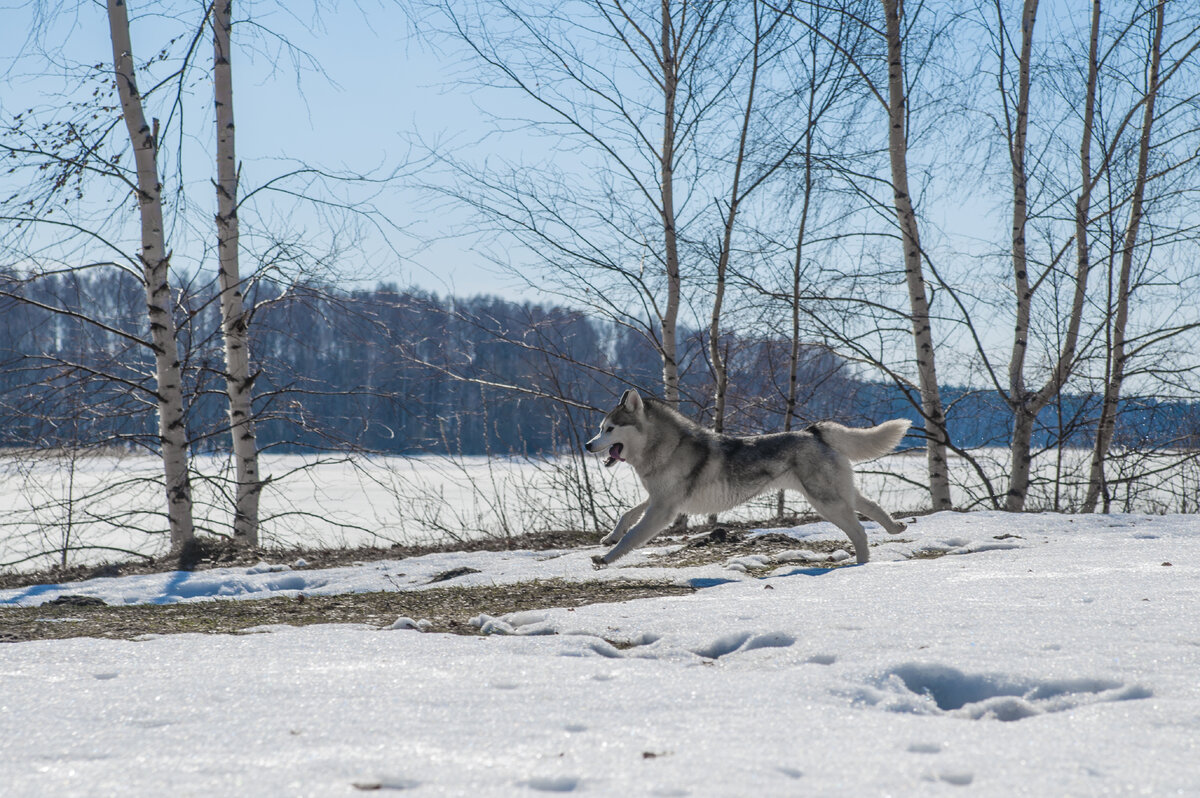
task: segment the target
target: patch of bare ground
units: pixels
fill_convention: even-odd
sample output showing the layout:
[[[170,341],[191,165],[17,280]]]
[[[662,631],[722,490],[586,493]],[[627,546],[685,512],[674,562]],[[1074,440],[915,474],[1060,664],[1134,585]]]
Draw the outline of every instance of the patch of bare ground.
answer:
[[[640,567],[691,567],[722,563],[732,558],[755,554],[773,555],[784,551],[801,549],[828,555],[840,550],[852,551],[851,544],[845,540],[798,540],[785,534],[772,532],[751,536],[743,529],[717,526],[709,530],[697,534],[654,541],[656,545],[675,545],[664,553],[653,555]],[[831,568],[851,564],[854,560],[847,560],[839,563],[829,562],[812,563],[812,567]],[[888,542],[907,542],[900,538],[893,538]]]
[[[155,558],[151,557],[89,566],[76,566],[29,572],[0,570],[0,590],[39,584],[62,584],[96,578],[176,571],[199,571],[224,567],[251,566],[262,561],[288,563],[304,558],[308,568],[327,568],[380,560],[398,560],[432,553],[485,551],[562,549],[594,545],[599,537],[593,533],[570,531],[551,531],[518,536],[456,541],[420,546],[371,547],[343,549],[279,548],[249,548],[236,545],[226,538],[198,537],[179,551]]]
[[[431,621],[430,631],[477,635],[469,619],[481,613],[500,615],[516,611],[575,607],[653,597],[692,594],[696,589],[667,582],[629,581],[575,582],[553,579],[495,586],[429,588],[421,591],[381,592],[243,600],[221,600],[163,605],[108,606],[70,599],[36,607],[0,608],[0,643],[84,637],[134,640],[147,635],[190,633],[240,634],[265,626],[346,623],[385,627],[401,616]],[[307,568],[326,568],[385,559],[393,560],[446,551],[553,550],[596,546],[596,534],[569,531],[459,542],[442,545],[346,549],[246,549],[221,539],[201,538],[182,551],[160,558],[28,573],[0,573],[0,589],[177,570],[197,571],[220,567],[247,566],[263,561],[291,563],[303,557]],[[780,533],[749,535],[763,523],[692,525],[689,535],[662,535],[653,545],[669,547],[666,552],[652,556],[646,566],[686,567],[719,563],[748,554],[772,554],[799,548],[827,554],[850,545],[845,541],[800,541]],[[792,527],[802,521],[797,518],[775,522]],[[815,567],[838,567],[831,563],[816,563]]]
[[[431,621],[428,631],[461,634],[479,634],[468,620],[481,613],[497,615],[526,610],[568,608],[661,596],[689,595],[696,589],[664,582],[569,582],[561,580],[542,580],[498,586],[432,588],[420,591],[359,593],[328,596],[301,596],[251,600],[222,600],[162,605],[115,606],[66,603],[0,610],[0,642],[12,642],[87,637],[130,640],[152,635],[183,633],[244,634],[258,627],[282,624],[294,626],[329,623],[346,623],[385,627],[401,616]]]

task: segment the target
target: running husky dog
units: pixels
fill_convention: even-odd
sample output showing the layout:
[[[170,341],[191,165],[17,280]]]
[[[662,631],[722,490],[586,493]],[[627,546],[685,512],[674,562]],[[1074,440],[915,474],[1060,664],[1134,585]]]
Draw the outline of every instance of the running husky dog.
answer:
[[[622,460],[632,465],[650,498],[624,514],[601,544],[617,544],[603,556],[592,557],[598,568],[612,563],[648,541],[682,513],[705,514],[724,512],[765,492],[782,488],[801,491],[817,513],[843,530],[853,543],[858,564],[869,561],[868,539],[855,511],[859,511],[894,535],[907,528],[856,490],[851,463],[881,456],[895,449],[911,423],[901,418],[867,429],[853,429],[831,422],[818,422],[801,431],[737,437],[704,429],[657,399],[643,398],[633,389],[625,391],[618,406],[605,416],[599,433],[584,445],[589,452],[608,451],[607,468]]]

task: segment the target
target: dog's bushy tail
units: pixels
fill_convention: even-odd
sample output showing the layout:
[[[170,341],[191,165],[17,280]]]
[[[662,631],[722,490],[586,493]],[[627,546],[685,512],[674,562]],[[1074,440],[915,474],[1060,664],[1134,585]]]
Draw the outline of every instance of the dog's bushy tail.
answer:
[[[816,424],[821,436],[832,448],[841,453],[854,462],[873,459],[889,453],[897,446],[906,433],[910,425],[910,421],[906,419],[895,419],[871,428],[850,428],[834,422],[820,422]]]

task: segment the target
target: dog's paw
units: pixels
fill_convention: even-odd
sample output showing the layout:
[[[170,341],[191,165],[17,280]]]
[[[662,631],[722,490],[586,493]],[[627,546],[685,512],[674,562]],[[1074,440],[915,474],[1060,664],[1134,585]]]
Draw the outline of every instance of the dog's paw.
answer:
[[[598,570],[605,569],[608,565],[604,560],[602,555],[594,555],[591,559],[593,569]]]
[[[887,530],[890,534],[898,534],[905,531],[908,527],[908,525],[902,522],[897,521],[895,524],[895,528]]]
[[[617,541],[618,537],[614,532],[608,534],[600,540],[600,545],[609,545],[613,544]]]

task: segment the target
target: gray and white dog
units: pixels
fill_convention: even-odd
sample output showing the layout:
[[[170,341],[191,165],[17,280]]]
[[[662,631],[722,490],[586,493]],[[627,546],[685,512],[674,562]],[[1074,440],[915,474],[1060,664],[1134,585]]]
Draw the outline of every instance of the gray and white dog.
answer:
[[[856,513],[861,512],[893,535],[907,528],[856,489],[851,463],[881,456],[895,449],[911,423],[905,419],[896,419],[871,428],[858,429],[821,421],[799,431],[740,437],[712,432],[689,420],[658,399],[643,398],[634,390],[626,390],[617,407],[605,416],[599,433],[585,444],[589,452],[607,451],[606,468],[621,460],[631,464],[649,496],[647,500],[625,513],[601,544],[617,544],[604,555],[592,557],[598,568],[612,563],[655,536],[681,513],[706,514],[724,512],[765,492],[782,488],[801,491],[817,513],[843,530],[853,543],[858,564],[869,561],[868,539]]]

